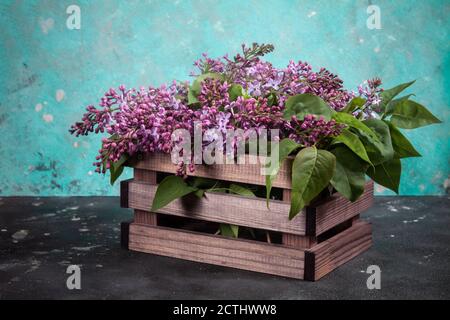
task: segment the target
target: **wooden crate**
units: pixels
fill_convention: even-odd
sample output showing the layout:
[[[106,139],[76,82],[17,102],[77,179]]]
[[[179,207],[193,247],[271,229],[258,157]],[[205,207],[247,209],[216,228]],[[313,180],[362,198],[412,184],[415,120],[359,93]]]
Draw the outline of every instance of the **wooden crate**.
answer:
[[[369,208],[373,202],[373,182],[368,182],[364,193],[356,202],[352,203],[336,193],[307,207],[292,220],[288,219],[291,187],[290,174],[290,165],[287,160],[283,165],[273,187],[283,188],[283,200],[272,200],[268,209],[264,198],[252,198],[222,193],[205,193],[205,197],[201,199],[191,196],[176,200],[156,212],[149,211],[157,186],[157,173],[175,173],[175,168],[168,155],[152,154],[132,162],[135,178],[121,182],[121,206],[134,209],[134,222],[122,224],[122,244],[131,250],[260,272],[299,279],[315,281],[369,248],[372,242],[371,225],[359,219],[360,213]],[[215,179],[259,185],[265,185],[265,177],[260,174],[260,164],[236,164],[230,165],[197,166],[193,175]],[[220,223],[226,223],[263,230],[267,236],[264,241],[227,237],[210,233],[211,227]]]

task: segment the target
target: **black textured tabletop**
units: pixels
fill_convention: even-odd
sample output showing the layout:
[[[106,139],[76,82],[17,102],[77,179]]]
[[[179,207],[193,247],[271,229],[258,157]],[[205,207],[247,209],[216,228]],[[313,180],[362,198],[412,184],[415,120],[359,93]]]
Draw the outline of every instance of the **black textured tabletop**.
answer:
[[[120,222],[130,220],[132,216],[131,210],[119,208],[119,198],[111,197],[16,198],[0,198],[0,299],[247,299],[450,299],[450,197],[376,197],[375,205],[361,216],[373,224],[374,242],[373,247],[317,282],[308,282],[135,252],[127,251],[120,247]],[[71,275],[66,273],[67,267],[75,264],[81,266],[81,290],[67,290],[66,280]],[[381,270],[381,289],[368,290],[366,283],[369,274],[365,272],[370,265],[378,265]]]

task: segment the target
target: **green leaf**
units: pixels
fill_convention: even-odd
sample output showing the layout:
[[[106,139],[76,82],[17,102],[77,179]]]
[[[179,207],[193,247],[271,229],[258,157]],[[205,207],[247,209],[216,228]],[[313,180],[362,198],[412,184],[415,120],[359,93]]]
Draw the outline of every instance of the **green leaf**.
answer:
[[[192,187],[187,184],[181,177],[177,176],[168,176],[159,184],[154,197],[151,210],[156,211],[162,208],[171,202],[176,199],[197,191],[199,188]]]
[[[204,189],[198,189],[198,190],[194,192],[194,195],[201,199],[202,198],[203,198],[205,191]]]
[[[205,80],[210,78],[213,79],[224,80],[224,76],[222,74],[216,73],[206,73],[198,76],[194,81],[191,87],[192,93],[196,96],[198,96],[200,94],[201,90],[201,83]]]
[[[410,86],[415,82],[415,80],[407,83],[401,84],[393,88],[385,90],[380,93],[381,102],[380,106],[382,110],[386,110],[386,106],[388,105],[391,100],[404,90]]]
[[[402,103],[407,100],[412,96],[415,94],[410,94],[405,96],[404,96],[397,99],[394,99],[388,103],[385,109],[383,116],[384,117],[391,115],[393,113],[394,109],[398,104]]]
[[[301,145],[290,139],[286,138],[277,143],[274,144],[272,154],[278,154],[278,162],[273,165],[271,161],[266,168],[270,168],[270,171],[268,175],[266,175],[266,197],[267,207],[269,207],[269,203],[272,186],[272,184],[275,179],[282,164],[289,155],[289,154],[293,152],[297,149],[301,147]]]
[[[421,157],[420,153],[418,152],[410,142],[400,131],[396,126],[388,121],[384,121],[388,124],[390,132],[393,147],[394,151],[394,157],[397,158],[420,157]]]
[[[120,176],[123,172],[123,166],[116,167],[118,168],[116,169],[112,164],[110,167],[110,184],[113,185],[114,185],[115,182]]]
[[[399,190],[400,179],[401,173],[401,163],[400,159],[393,159],[391,160],[376,166],[373,168],[370,167],[367,171],[367,175],[373,179],[377,183],[381,185],[390,189],[398,194]]]
[[[364,134],[361,134],[361,139],[365,147],[370,159],[373,165],[377,165],[383,162],[393,159],[394,153],[392,142],[388,125],[384,121],[376,119],[369,119],[362,122],[373,131],[376,135],[378,139],[374,139]]]
[[[297,155],[294,161],[292,169],[292,184],[291,205],[289,215],[289,219],[294,218],[301,210],[304,206],[309,204],[329,183],[334,174],[336,163],[336,159],[333,154],[325,150],[318,149],[314,146],[302,149]]]
[[[189,88],[188,93],[188,105],[191,105],[199,103],[198,99],[197,98],[193,92],[191,88]]]
[[[368,167],[368,164],[361,160],[359,156],[358,156],[347,147],[343,145],[339,145],[331,151],[336,158],[336,169],[333,177],[330,182],[337,191],[350,201],[356,201],[364,191],[365,181],[365,173]]]
[[[188,181],[187,182],[190,186],[201,189],[209,189],[215,187],[218,183],[218,181],[214,179],[212,179],[201,177],[190,177]]]
[[[249,189],[240,185],[235,184],[231,184],[229,187],[229,188],[232,193],[244,196],[252,197],[256,197],[254,193]]]
[[[363,134],[369,138],[375,140],[379,140],[377,135],[368,127],[362,122],[354,117],[353,115],[341,112],[336,112],[338,113],[333,114],[333,118],[336,122],[347,125],[348,126],[354,129],[359,133]]]
[[[118,178],[119,178],[123,171],[124,167],[123,168],[124,163],[128,160],[129,156],[127,154],[123,154],[120,159],[116,162],[111,164],[110,167],[110,184],[113,185]]]
[[[237,84],[232,84],[228,90],[229,96],[230,101],[235,101],[239,96],[243,96],[243,89],[241,85]]]
[[[234,225],[230,224],[220,224],[220,234],[224,236],[237,238],[239,233],[239,226]]]
[[[365,148],[358,136],[347,129],[344,129],[339,136],[335,137],[333,141],[341,142],[344,144],[363,160],[372,165],[372,164],[367,153]]]
[[[268,102],[268,106],[270,106],[277,105],[278,103],[278,98],[276,92],[272,92],[267,96]]]
[[[312,94],[297,94],[299,95],[292,96],[288,98],[285,104],[285,110],[283,116],[285,120],[290,120],[293,115],[296,115],[299,120],[303,120],[304,116],[310,114],[319,116],[323,116],[327,121],[331,119],[332,115],[336,112],[328,106],[327,103],[317,96]]]
[[[349,102],[345,108],[340,111],[341,112],[347,113],[349,114],[353,112],[356,109],[363,107],[366,102],[366,99],[359,97],[355,97]]]
[[[400,128],[408,129],[412,129],[436,123],[441,123],[441,121],[432,114],[427,108],[420,104],[411,100],[406,100],[394,106],[393,113],[391,118],[391,122],[395,125]]]

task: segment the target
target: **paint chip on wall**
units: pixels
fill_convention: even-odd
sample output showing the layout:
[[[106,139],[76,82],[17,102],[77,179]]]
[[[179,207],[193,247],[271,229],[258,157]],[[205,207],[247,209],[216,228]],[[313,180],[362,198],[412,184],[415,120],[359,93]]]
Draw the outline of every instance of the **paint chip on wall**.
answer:
[[[54,20],[51,18],[46,19],[40,18],[39,20],[39,24],[43,33],[46,34],[53,28],[54,24]]]
[[[224,28],[221,21],[217,21],[214,25],[214,29],[217,31],[222,33],[225,32]]]
[[[35,109],[36,112],[40,112],[43,108],[43,105],[41,103],[37,103],[39,104],[36,104]]]
[[[53,121],[53,115],[49,114],[44,114],[43,117],[42,117],[45,122],[49,123]]]
[[[60,89],[59,88],[56,92],[56,98],[57,102],[59,102],[63,100],[65,96],[65,94],[64,90]]]
[[[318,13],[316,11],[312,11],[306,16],[309,18],[310,18],[316,15]]]

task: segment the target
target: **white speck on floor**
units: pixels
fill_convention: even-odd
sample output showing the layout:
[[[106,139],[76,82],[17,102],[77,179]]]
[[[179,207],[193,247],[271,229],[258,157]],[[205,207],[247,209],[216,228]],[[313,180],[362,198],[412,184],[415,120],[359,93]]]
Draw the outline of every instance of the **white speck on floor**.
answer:
[[[28,230],[20,230],[16,232],[12,235],[12,238],[17,241],[19,240],[23,240],[24,239],[28,236],[29,232]]]
[[[98,245],[92,245],[94,246],[80,247],[72,247],[71,249],[78,251],[86,252],[91,251],[91,250],[102,246]]]
[[[398,209],[391,205],[387,205],[389,206],[387,207],[389,211],[396,212],[398,212]]]
[[[46,255],[50,252],[46,251],[33,251],[31,252],[35,255]]]
[[[57,215],[54,213],[46,213],[48,214],[44,214],[43,217],[52,217]]]
[[[31,267],[26,271],[25,272],[25,273],[29,273],[34,271],[38,269],[40,267],[41,263],[41,261],[39,261],[33,258],[31,261]]]
[[[434,255],[434,253],[432,253],[428,255],[424,255],[423,258],[428,259]]]

